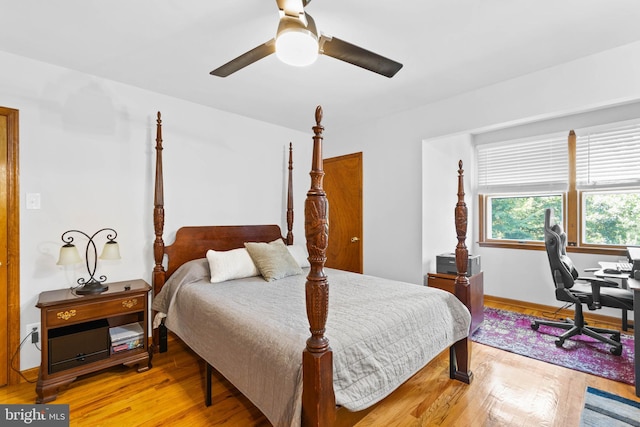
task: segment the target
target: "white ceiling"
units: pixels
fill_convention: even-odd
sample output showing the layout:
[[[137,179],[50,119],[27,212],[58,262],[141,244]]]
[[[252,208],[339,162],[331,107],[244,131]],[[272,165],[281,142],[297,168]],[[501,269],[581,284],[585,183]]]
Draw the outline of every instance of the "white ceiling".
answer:
[[[372,120],[629,43],[640,40],[640,1],[632,0],[419,0],[399,1],[313,0],[305,9],[315,20],[319,30],[405,64],[396,76],[390,79],[323,55],[310,67],[298,68],[285,65],[272,55],[226,78],[210,76],[209,71],[274,37],[278,22],[276,0],[0,0],[0,50],[50,63],[291,128],[308,131],[313,123],[313,110],[320,103],[333,129]]]

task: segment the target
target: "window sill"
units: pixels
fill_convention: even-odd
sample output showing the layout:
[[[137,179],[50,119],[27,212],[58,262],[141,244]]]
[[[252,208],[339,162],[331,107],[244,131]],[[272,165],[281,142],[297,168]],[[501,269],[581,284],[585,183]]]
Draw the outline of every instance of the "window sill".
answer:
[[[541,242],[519,242],[492,241],[488,242],[480,242],[478,243],[480,247],[513,249],[520,250],[545,250],[545,245]],[[567,252],[572,253],[578,253],[593,254],[626,257],[626,248],[614,247],[615,248],[597,247],[592,247],[584,246],[580,247],[576,246],[567,246]]]

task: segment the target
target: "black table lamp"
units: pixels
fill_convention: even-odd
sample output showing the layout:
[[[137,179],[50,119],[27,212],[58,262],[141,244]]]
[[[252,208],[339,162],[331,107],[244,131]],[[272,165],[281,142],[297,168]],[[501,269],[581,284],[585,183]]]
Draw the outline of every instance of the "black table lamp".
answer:
[[[87,279],[81,278],[77,280],[79,287],[75,289],[77,294],[96,294],[107,290],[108,286],[103,283],[107,280],[106,276],[101,275],[98,279],[94,278],[97,264],[97,251],[94,239],[97,235],[104,231],[108,232],[106,242],[99,258],[105,260],[116,260],[120,259],[119,245],[115,240],[117,233],[114,229],[108,228],[103,228],[90,236],[82,231],[76,230],[70,230],[63,233],[61,237],[65,244],[61,247],[57,265],[72,265],[82,263],[82,259],[79,254],[76,246],[72,243],[74,240],[70,233],[78,233],[85,236],[88,240],[85,252],[85,261],[88,273],[90,277]],[[93,253],[93,257],[88,256],[91,249]],[[93,261],[92,267],[90,264],[90,257]]]

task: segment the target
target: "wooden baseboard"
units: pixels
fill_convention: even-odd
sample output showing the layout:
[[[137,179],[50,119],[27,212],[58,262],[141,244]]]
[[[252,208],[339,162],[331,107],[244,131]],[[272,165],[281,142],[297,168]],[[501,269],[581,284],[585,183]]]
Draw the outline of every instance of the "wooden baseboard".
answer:
[[[552,313],[560,317],[566,317],[573,318],[574,311],[567,309],[559,309],[557,307],[517,300],[494,296],[486,295],[484,297],[485,303],[492,303],[507,305],[520,308],[526,312],[527,310]],[[584,312],[584,317],[587,322],[594,322],[610,325],[611,328],[620,329],[622,325],[621,318],[603,315],[594,313],[585,309]],[[633,326],[633,317],[632,313],[629,317],[628,322],[631,329]]]
[[[20,381],[21,383],[28,382],[36,382],[38,378],[39,372],[39,366],[35,367],[21,371],[22,377],[21,375]]]

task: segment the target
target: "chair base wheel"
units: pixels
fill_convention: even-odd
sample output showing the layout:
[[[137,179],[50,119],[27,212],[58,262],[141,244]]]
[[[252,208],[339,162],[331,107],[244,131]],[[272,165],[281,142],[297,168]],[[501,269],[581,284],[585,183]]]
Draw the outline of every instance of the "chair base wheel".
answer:
[[[564,341],[562,340],[556,340],[555,343],[556,346],[560,348],[563,346]]]
[[[615,355],[616,356],[620,356],[622,353],[622,348],[621,346],[619,347],[614,347],[610,349],[611,354]]]
[[[535,332],[536,331],[538,330],[540,325],[535,322],[532,322],[531,325],[531,330],[532,328]]]

